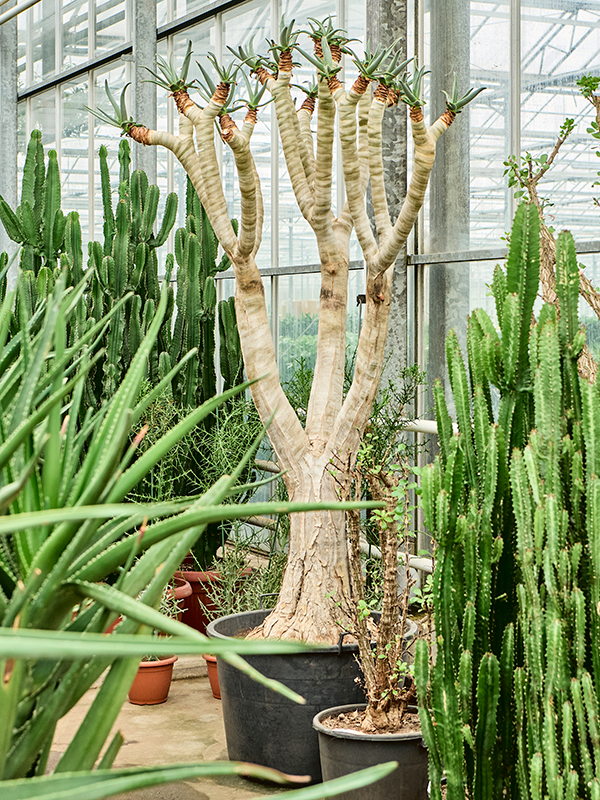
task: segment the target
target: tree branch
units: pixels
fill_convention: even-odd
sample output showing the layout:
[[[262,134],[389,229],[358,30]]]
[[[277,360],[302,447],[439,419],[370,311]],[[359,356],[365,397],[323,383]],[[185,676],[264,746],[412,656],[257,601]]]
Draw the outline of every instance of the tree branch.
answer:
[[[308,183],[307,177],[300,153],[303,145],[297,115],[290,92],[289,84],[292,76],[290,71],[285,73],[280,72],[276,81],[268,81],[268,87],[273,95],[282,148],[295,197],[303,217],[310,223],[314,206],[314,198]]]
[[[316,167],[314,187],[314,194],[315,202],[312,225],[315,231],[331,227],[333,145],[334,141],[335,115],[335,106],[327,81],[320,80],[318,85],[319,99],[317,111],[317,136]]]
[[[377,245],[368,217],[364,200],[364,171],[361,176],[359,156],[357,149],[357,107],[362,96],[353,87],[347,94],[342,88],[335,90],[334,97],[338,108],[343,170],[346,188],[347,201],[361,248],[366,259],[374,258],[377,251]]]
[[[222,108],[222,103],[216,102],[215,97],[220,100],[219,87],[205,108],[201,111],[195,106],[186,108],[184,112],[194,125],[196,132],[196,141],[198,162],[195,166],[195,172],[200,171],[205,197],[202,201],[218,239],[230,258],[237,246],[238,241],[231,223],[222,186],[220,171],[216,153],[214,131],[214,122]],[[195,186],[194,177],[189,175]]]
[[[313,134],[311,128],[312,115],[314,110],[315,104],[314,98],[307,97],[300,108],[297,113],[300,135],[304,144],[304,150],[306,161],[304,165],[308,184],[311,191],[314,191],[315,170],[315,162]]]
[[[389,235],[380,245],[378,256],[368,265],[374,276],[379,275],[393,265],[401,249],[404,245],[421,209],[435,157],[436,140],[450,125],[454,117],[447,111],[427,129],[424,123],[421,109],[411,109],[411,124],[414,146],[413,172],[406,196],[399,215]]]
[[[379,87],[371,104],[368,119],[368,138],[369,172],[371,184],[371,191],[376,227],[380,242],[391,233],[391,223],[386,196],[382,154],[382,124],[386,105],[387,95],[383,97]]]
[[[241,197],[241,216],[237,252],[243,258],[248,256],[257,251],[261,239],[262,217],[260,221],[261,226],[259,230],[259,205],[262,210],[262,196],[260,190],[260,184],[256,183],[257,174],[253,157],[250,150],[249,141],[251,133],[247,128],[254,126],[246,123],[244,132],[240,133],[236,127],[230,128],[231,134],[226,140],[234,155]]]

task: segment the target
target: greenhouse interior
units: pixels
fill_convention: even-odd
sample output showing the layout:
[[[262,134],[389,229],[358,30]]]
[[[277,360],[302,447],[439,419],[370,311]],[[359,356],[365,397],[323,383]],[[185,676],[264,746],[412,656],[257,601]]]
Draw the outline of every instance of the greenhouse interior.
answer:
[[[0,795],[3,800],[251,800],[284,794],[292,800],[600,800],[600,234],[600,0],[0,0]]]

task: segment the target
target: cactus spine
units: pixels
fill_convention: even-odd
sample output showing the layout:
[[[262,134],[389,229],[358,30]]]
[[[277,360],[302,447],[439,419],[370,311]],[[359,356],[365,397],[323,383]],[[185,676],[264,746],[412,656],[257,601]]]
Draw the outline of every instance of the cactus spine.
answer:
[[[596,798],[600,790],[600,744],[596,687],[600,674],[600,522],[600,443],[597,432],[600,409],[599,390],[579,377],[576,362],[586,339],[577,321],[578,269],[573,240],[567,232],[560,235],[557,248],[557,289],[560,311],[548,304],[541,309],[538,320],[530,324],[539,278],[539,225],[536,207],[522,205],[515,218],[506,273],[497,267],[493,284],[500,336],[486,313],[478,309],[470,316],[467,337],[469,381],[455,335],[449,335],[446,354],[460,433],[454,435],[441,388],[435,390],[440,449],[436,462],[422,473],[422,500],[426,523],[437,540],[434,601],[438,653],[435,667],[430,670],[425,645],[419,642],[416,671],[423,733],[431,754],[432,798],[441,798],[440,777],[446,772],[448,800],[507,798],[532,799]],[[490,398],[500,395],[495,416]]]

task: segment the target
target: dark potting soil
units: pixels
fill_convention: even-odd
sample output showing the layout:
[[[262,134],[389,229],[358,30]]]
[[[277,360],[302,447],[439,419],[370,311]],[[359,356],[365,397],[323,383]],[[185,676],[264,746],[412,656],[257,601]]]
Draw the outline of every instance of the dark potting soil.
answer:
[[[418,712],[405,712],[400,726],[394,726],[381,730],[368,730],[362,727],[365,716],[365,710],[357,710],[350,712],[328,717],[320,720],[322,725],[331,729],[343,729],[372,734],[391,734],[419,732],[421,728]]]

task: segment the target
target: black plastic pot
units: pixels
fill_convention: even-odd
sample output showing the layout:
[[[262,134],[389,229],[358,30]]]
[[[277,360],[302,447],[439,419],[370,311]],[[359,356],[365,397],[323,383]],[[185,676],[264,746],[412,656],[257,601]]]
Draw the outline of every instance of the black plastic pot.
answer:
[[[366,708],[365,703],[339,706],[322,711],[313,718],[313,726],[318,735],[323,780],[331,780],[371,766],[395,760],[400,766],[382,780],[368,786],[338,795],[336,800],[427,800],[428,774],[428,755],[422,740],[421,732],[392,734],[370,734],[344,729],[331,729],[320,723],[324,718]]]
[[[317,733],[313,730],[312,721],[315,714],[327,706],[364,702],[364,692],[356,680],[361,674],[355,658],[358,649],[356,645],[343,644],[339,646],[323,647],[313,652],[301,654],[244,656],[247,661],[267,677],[277,679],[306,699],[306,705],[299,705],[257,683],[221,659],[217,659],[228,754],[231,760],[247,761],[275,768],[287,773],[299,775],[310,775],[313,782],[320,782],[321,776]],[[210,623],[206,632],[213,638],[228,638],[245,633],[261,624],[271,610],[260,610],[226,616]],[[410,632],[410,639],[414,636],[416,625]]]

